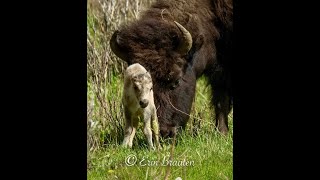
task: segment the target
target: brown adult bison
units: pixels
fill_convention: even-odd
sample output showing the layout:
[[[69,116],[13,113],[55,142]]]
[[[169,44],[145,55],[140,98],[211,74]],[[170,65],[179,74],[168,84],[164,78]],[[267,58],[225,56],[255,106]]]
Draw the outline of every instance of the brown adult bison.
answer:
[[[213,91],[212,102],[215,108],[216,118],[216,125],[221,133],[227,134],[228,130],[228,115],[232,107],[231,67],[230,67],[232,56],[233,12],[232,0],[159,0],[143,13],[139,19],[115,32],[110,40],[110,44],[113,52],[119,57],[130,65],[134,63],[140,63],[150,72],[154,82],[154,94],[160,128],[160,132],[163,137],[171,136],[175,134],[177,127],[185,127],[189,117],[185,113],[190,114],[192,103],[195,95],[196,79],[203,75],[207,76]]]

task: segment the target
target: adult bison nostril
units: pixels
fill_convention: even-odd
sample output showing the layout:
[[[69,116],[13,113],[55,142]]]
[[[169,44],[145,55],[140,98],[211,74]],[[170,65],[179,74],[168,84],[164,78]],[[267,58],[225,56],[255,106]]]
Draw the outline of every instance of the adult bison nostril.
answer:
[[[148,101],[146,100],[141,100],[139,103],[141,107],[142,108],[146,108],[148,105]]]

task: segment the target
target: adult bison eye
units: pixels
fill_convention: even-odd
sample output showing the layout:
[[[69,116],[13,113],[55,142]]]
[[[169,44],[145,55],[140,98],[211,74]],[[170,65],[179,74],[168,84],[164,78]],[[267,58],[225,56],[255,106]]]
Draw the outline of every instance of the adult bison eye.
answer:
[[[180,82],[180,79],[177,80],[171,85],[170,90],[174,90],[175,88],[179,86]]]
[[[178,86],[180,83],[180,79],[179,79],[175,81],[175,86]]]

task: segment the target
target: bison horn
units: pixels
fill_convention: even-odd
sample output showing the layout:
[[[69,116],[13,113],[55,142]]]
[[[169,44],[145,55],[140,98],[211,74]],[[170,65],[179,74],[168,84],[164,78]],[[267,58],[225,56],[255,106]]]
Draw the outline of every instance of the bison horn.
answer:
[[[182,33],[182,40],[181,40],[177,49],[178,52],[184,55],[188,53],[192,46],[192,37],[188,30],[187,30],[180,24],[178,22],[174,21],[177,26]]]
[[[118,30],[114,32],[112,36],[110,41],[110,45],[111,49],[114,53],[116,55],[123,60],[127,61],[128,60],[127,57],[127,53],[124,48],[119,45],[118,35],[119,31]]]

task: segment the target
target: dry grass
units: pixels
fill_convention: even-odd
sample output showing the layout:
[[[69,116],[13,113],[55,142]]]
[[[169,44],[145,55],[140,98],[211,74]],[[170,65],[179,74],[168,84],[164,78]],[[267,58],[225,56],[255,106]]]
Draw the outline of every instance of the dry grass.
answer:
[[[126,68],[126,64],[112,53],[109,45],[109,41],[113,32],[120,27],[119,26],[137,18],[139,13],[142,9],[142,5],[146,7],[150,5],[152,1],[146,0],[88,0],[87,19],[87,75],[88,95],[87,99],[88,103],[87,108],[88,109],[87,113],[88,151],[96,150],[102,147],[108,141],[112,141],[116,143],[121,139],[123,118],[121,101],[119,101],[122,91],[121,81],[123,77],[122,71]]]

